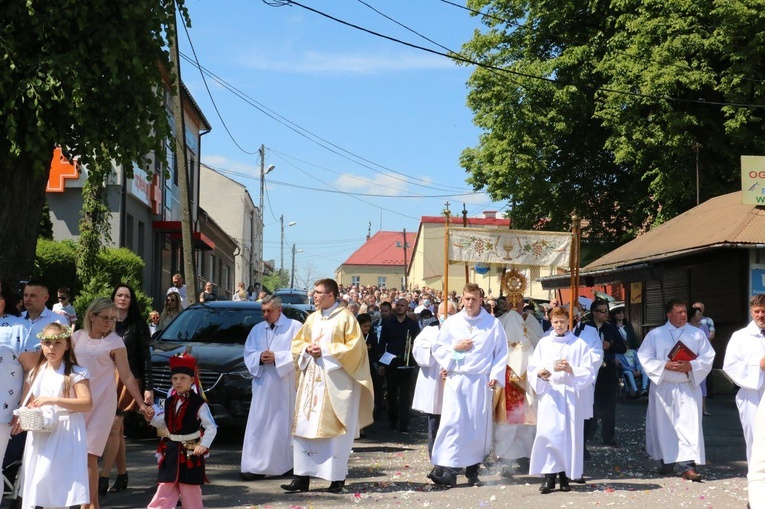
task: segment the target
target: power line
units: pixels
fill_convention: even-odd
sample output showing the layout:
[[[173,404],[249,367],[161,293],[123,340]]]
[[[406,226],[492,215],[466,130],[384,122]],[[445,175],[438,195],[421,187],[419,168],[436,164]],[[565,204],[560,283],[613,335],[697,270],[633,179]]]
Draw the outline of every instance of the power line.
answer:
[[[535,75],[475,61],[456,53],[448,54],[429,48],[395,38],[340,19],[326,13],[302,4],[293,0],[277,0],[272,6],[295,5],[341,24],[383,39],[426,52],[484,68],[494,70],[516,76],[550,83],[557,86],[564,85],[585,88],[593,92],[604,92],[648,99],[714,106],[724,106],[748,108],[765,108],[765,104],[735,103],[720,101],[713,101],[647,94],[604,87],[593,87],[581,85],[575,85],[571,83],[544,76]]]
[[[414,180],[422,183],[422,187],[449,192],[449,188],[458,189],[447,185],[434,186],[433,182],[413,177],[367,159],[341,147],[302,127],[277,113],[227,82],[182,52],[181,57],[207,75],[223,87],[268,117],[283,125],[297,134],[318,145],[326,150],[367,169],[377,172],[379,168],[401,176],[392,178],[407,182]]]
[[[476,15],[495,20],[506,25],[512,25],[521,30],[533,30],[533,27],[526,23],[521,23],[515,20],[504,19],[486,12],[470,8],[448,0],[439,0],[442,2],[464,10]],[[610,52],[619,55],[624,55],[630,58],[636,58],[645,62],[671,66],[681,70],[688,71],[692,69],[686,65],[673,62],[667,63],[656,61],[647,56],[631,54],[625,51],[610,49]],[[578,40],[569,38],[550,32],[545,33],[554,39],[582,46],[589,46],[588,42]],[[765,79],[751,78],[740,75],[731,78],[760,83],[765,83]]]
[[[332,188],[330,189],[322,189],[314,187],[279,181],[271,179],[266,179],[266,182],[277,185],[294,188],[334,194],[351,194],[352,192],[337,189],[304,171],[288,160],[282,159],[285,163],[295,167],[299,171],[315,179],[321,183]],[[357,196],[381,198],[422,199],[432,199],[455,198],[474,195],[474,191],[468,191],[463,193],[438,195],[399,195],[364,193],[352,193]],[[205,163],[205,165],[219,173],[226,175],[230,175],[252,180],[259,180],[259,177],[244,173],[215,167]],[[375,207],[379,207],[375,204],[367,203]],[[280,220],[274,217],[275,221]]]
[[[362,199],[359,197],[360,193],[350,193],[341,190],[323,181],[303,170],[293,163],[285,160],[285,163],[290,165],[302,173],[308,176],[330,188],[339,194],[343,194],[366,204],[392,213],[404,217],[415,220],[419,219],[391,209],[385,208]],[[311,190],[316,189],[306,186],[298,186],[295,184],[289,184],[293,187],[300,187]],[[322,190],[326,192],[331,192],[328,190]],[[386,195],[386,199],[391,197]],[[418,196],[417,198],[422,198]]]
[[[205,75],[201,70],[201,67],[186,23],[182,23],[191,49],[193,54],[196,66],[199,70],[206,90],[214,108],[216,113],[229,137],[238,149],[244,153],[250,155],[254,155],[258,153],[258,150],[250,152],[244,149],[237,141],[229,129],[220,112],[210,90],[206,80]]]
[[[389,186],[363,177],[352,175],[334,170],[299,158],[282,153],[274,149],[271,149],[272,152],[282,157],[286,163],[286,159],[292,159],[300,162],[331,173],[367,183],[374,186],[387,188],[398,191],[402,191],[400,187]],[[419,195],[423,197],[428,197],[425,195]],[[386,173],[382,175],[389,176]]]

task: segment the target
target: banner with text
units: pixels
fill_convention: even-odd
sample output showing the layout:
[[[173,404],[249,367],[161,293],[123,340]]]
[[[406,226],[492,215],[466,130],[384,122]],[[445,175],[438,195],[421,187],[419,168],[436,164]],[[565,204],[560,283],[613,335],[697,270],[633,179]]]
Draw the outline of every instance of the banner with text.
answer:
[[[508,230],[498,230],[452,227],[449,232],[449,262],[463,262],[507,265],[568,267],[569,263],[572,238],[572,234],[564,232],[543,232]]]
[[[741,156],[742,203],[748,205],[765,205],[765,156]]]

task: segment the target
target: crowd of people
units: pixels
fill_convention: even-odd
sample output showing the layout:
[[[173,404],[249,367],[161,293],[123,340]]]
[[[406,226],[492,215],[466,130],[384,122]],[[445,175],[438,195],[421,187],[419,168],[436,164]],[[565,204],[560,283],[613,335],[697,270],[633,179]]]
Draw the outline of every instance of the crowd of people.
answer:
[[[150,329],[139,308],[135,292],[129,285],[121,283],[114,288],[111,297],[97,298],[90,303],[76,328],[77,318],[71,303],[69,289],[62,287],[57,290],[58,303],[53,310],[46,308],[50,290],[43,281],[32,280],[25,283],[22,295],[23,313],[16,304],[15,293],[7,281],[0,279],[0,345],[3,368],[0,372],[1,394],[6,395],[0,420],[0,457],[21,456],[20,493],[23,508],[79,506],[92,509],[99,507],[99,496],[127,489],[128,483],[123,424],[125,412],[139,411],[149,420],[155,413],[150,358]],[[20,408],[29,409],[39,418],[27,420],[20,419]],[[109,475],[114,464],[117,469],[116,482],[109,488]],[[162,504],[154,507],[176,507]]]
[[[590,307],[588,320],[579,319],[582,310],[563,306],[536,307],[517,296],[489,300],[475,283],[447,296],[427,288],[406,291],[339,285],[333,279],[320,279],[310,292],[316,309],[303,324],[284,316],[279,296],[258,294],[264,320],[251,329],[242,354],[252,378],[252,401],[242,448],[240,475],[245,481],[292,474],[291,481],[280,486],[287,492],[309,491],[312,477],[329,481],[328,492],[343,491],[353,442],[375,420],[385,419],[397,433],[408,433],[411,410],[426,414],[428,451],[432,467],[427,477],[438,486],[453,487],[463,473],[469,486],[481,486],[479,466],[495,464],[503,478],[518,472],[541,476],[540,494],[571,490],[570,482],[582,482],[588,444],[599,427],[603,445],[619,447],[615,434],[616,404],[621,384],[632,398],[647,397],[646,449],[664,476],[678,472],[686,481],[702,481],[698,466],[705,463],[703,432],[705,381],[712,367],[714,323],[704,315],[703,304],[671,300],[665,305],[666,323],[650,331],[641,342],[621,308],[597,298]],[[158,489],[147,508],[172,508],[182,498],[184,507],[201,509],[204,460],[218,428],[199,390],[195,360],[188,353],[170,360],[172,388],[164,405],[155,405],[150,355],[152,329],[160,330],[189,303],[183,277],[174,275],[162,313],[152,312],[147,323],[131,286],[119,283],[108,298],[95,298],[78,323],[67,288],[58,288],[56,312],[47,308],[48,287],[33,280],[24,285],[22,314],[10,285],[0,278],[0,347],[12,351],[0,372],[2,408],[0,412],[0,457],[13,452],[13,435],[22,435],[18,407],[37,409],[58,423],[52,430],[26,432],[20,485],[23,507],[99,507],[99,498],[126,489],[129,483],[124,434],[124,415],[139,411],[160,435]],[[753,493],[765,489],[765,433],[755,425],[765,417],[761,402],[765,384],[765,295],[756,295],[751,302],[752,323],[732,336],[725,355],[724,370],[740,388],[736,398],[745,438]],[[66,462],[66,490],[46,483],[47,472]],[[256,296],[241,284],[233,296],[238,300],[251,300]],[[209,283],[198,299],[203,302],[217,298]],[[116,468],[116,478],[110,487],[111,470]]]

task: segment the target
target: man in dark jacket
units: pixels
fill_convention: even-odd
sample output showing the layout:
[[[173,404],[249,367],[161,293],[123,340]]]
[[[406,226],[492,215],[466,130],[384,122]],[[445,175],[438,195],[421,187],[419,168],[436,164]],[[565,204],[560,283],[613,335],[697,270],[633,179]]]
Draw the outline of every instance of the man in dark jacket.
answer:
[[[387,403],[391,428],[404,432],[408,431],[413,369],[415,365],[411,352],[414,340],[420,330],[417,322],[407,316],[409,305],[407,300],[402,298],[395,302],[394,316],[390,317],[383,321],[381,330],[380,345],[381,352],[379,373],[385,376],[387,385]]]
[[[589,324],[595,328],[603,345],[603,361],[598,371],[594,397],[594,418],[586,423],[585,437],[590,438],[592,427],[599,418],[601,422],[601,434],[604,444],[613,447],[618,447],[615,437],[615,413],[619,387],[619,370],[616,364],[615,354],[624,354],[627,350],[627,345],[616,327],[607,321],[609,309],[606,300],[596,299],[590,308],[592,317]]]

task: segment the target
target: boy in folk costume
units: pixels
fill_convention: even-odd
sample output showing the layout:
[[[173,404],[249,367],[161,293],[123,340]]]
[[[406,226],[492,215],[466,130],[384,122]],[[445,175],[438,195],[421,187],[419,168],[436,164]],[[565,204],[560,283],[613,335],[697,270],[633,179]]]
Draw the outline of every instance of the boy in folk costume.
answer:
[[[182,496],[184,509],[203,509],[201,486],[204,482],[208,482],[205,475],[204,459],[217,432],[217,427],[207,404],[202,396],[196,373],[196,360],[189,354],[180,354],[169,358],[172,388],[163,408],[155,407],[155,415],[150,424],[155,427],[162,438],[158,450],[157,456],[159,461],[158,488],[147,509],[173,509]]]

